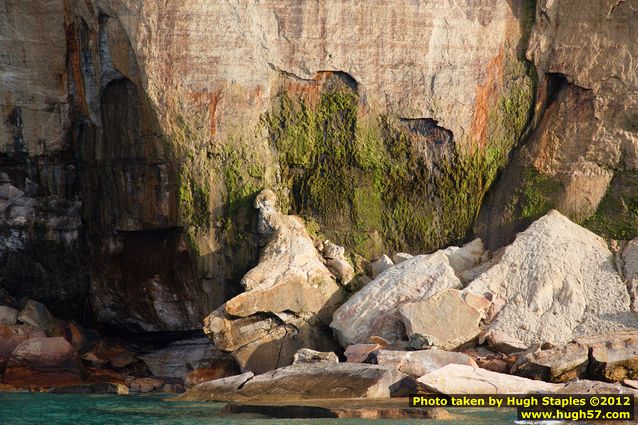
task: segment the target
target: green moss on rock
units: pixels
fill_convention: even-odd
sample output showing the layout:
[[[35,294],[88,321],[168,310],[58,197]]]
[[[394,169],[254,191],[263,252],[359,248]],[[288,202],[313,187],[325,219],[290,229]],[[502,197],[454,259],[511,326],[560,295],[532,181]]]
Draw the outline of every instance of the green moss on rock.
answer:
[[[594,215],[588,219],[584,221],[583,226],[597,234],[609,239],[628,240],[638,237],[638,176],[635,172],[627,171],[619,171],[615,173],[608,190]]]

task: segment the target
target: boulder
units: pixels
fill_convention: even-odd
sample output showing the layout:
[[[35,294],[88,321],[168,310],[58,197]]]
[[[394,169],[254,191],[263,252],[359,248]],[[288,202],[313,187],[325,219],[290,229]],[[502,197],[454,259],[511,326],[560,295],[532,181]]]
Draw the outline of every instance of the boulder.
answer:
[[[215,380],[238,374],[239,370],[234,362],[223,361],[221,362],[214,362],[214,365],[210,367],[206,367],[198,368],[186,374],[184,381],[184,385],[189,388],[204,382]]]
[[[172,401],[214,401],[222,399],[227,394],[234,394],[248,381],[254,377],[253,372],[246,372],[241,374],[205,382],[196,385],[189,389],[184,393],[169,400]]]
[[[391,259],[387,255],[383,255],[383,256],[376,260],[370,263],[368,267],[369,271],[369,275],[374,279],[386,270],[394,266],[395,265]]]
[[[492,299],[496,315],[489,327],[502,332],[528,345],[545,342],[564,343],[576,337],[638,326],[638,320],[630,310],[630,299],[624,284],[614,267],[611,253],[605,241],[600,237],[574,223],[556,211],[551,211],[517,235],[513,243],[503,249],[493,266],[471,282],[465,290]]]
[[[455,274],[445,253],[441,251],[428,255],[418,255],[395,266],[383,273],[352,296],[340,307],[335,311],[331,325],[336,338],[344,348],[352,344],[367,343],[371,336],[379,336],[389,341],[402,340],[405,335],[405,328],[399,315],[398,309],[401,305],[426,299],[444,289],[451,288],[460,288],[462,284]]]
[[[116,369],[122,369],[132,364],[136,361],[135,355],[131,351],[126,350],[110,358],[109,362],[110,366]]]
[[[512,369],[512,373],[532,379],[555,382],[565,382],[585,377],[589,363],[589,347],[578,343],[569,343],[563,346],[555,347],[544,350],[531,351],[520,355],[517,361]]]
[[[392,257],[392,262],[396,265],[401,263],[414,257],[413,256],[413,255],[406,253],[395,253]]]
[[[344,353],[346,357],[348,363],[366,363],[371,356],[371,354],[378,350],[383,348],[383,345],[373,343],[371,344],[354,344],[347,347]]]
[[[163,386],[164,382],[162,380],[146,377],[148,378],[137,378],[132,380],[129,384],[129,388],[131,392],[146,393],[152,392],[158,390]]]
[[[28,299],[18,318],[21,323],[27,324],[39,329],[49,332],[57,325],[56,320],[44,305],[36,301]]]
[[[518,394],[541,393],[552,393],[561,389],[565,385],[542,382],[521,377],[503,374],[465,365],[450,364],[421,377],[417,381],[428,391],[446,394]]]
[[[79,384],[87,373],[72,346],[63,337],[46,337],[44,338],[33,338],[25,340],[16,347],[10,357],[4,377],[4,382],[11,385],[22,387],[47,387],[63,385],[72,385]]]
[[[460,364],[474,367],[478,366],[472,358],[462,353],[456,352],[449,352],[436,349],[413,351],[393,351],[381,349],[375,352],[373,360],[376,364],[395,367],[401,372],[411,376],[420,377],[436,370],[449,364]]]
[[[0,324],[9,325],[14,325],[17,323],[17,319],[19,311],[13,308],[4,305],[0,305]]]
[[[50,336],[62,336],[80,353],[86,352],[92,348],[98,343],[100,338],[97,332],[83,327],[73,321],[69,321],[56,327]]]
[[[337,355],[333,352],[321,352],[305,348],[302,348],[296,352],[293,358],[293,364],[308,363],[338,363],[339,359]]]
[[[465,300],[466,296],[461,291],[454,289],[447,289],[427,299],[417,302],[404,304],[399,309],[399,313],[404,325],[408,336],[420,335],[426,338],[429,344],[447,350],[453,350],[477,338],[481,331],[479,324],[483,314]],[[476,298],[472,293],[468,298]]]
[[[11,354],[18,345],[29,338],[42,338],[46,337],[44,332],[27,325],[16,325],[12,326],[3,324],[0,324],[0,358],[9,358]]]
[[[275,206],[276,198],[272,191],[264,190],[256,197],[255,205],[259,212],[258,230],[267,243],[261,253],[259,263],[245,275],[241,282],[246,291],[231,299],[206,318],[204,329],[216,348],[232,354],[243,369],[260,372],[291,364],[295,352],[300,348],[316,349],[320,351],[332,351],[337,350],[327,327],[336,306],[343,300],[343,291],[322,260],[302,222],[298,217],[281,214]]]

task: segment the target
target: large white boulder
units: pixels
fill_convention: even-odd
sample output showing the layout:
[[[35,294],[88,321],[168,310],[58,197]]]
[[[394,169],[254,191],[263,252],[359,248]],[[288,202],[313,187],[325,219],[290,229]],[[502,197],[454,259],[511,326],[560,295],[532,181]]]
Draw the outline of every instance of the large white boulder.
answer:
[[[496,315],[489,327],[528,344],[546,342],[563,343],[577,337],[626,328],[638,327],[638,322],[630,310],[630,299],[624,283],[614,267],[612,254],[602,238],[574,223],[556,211],[551,211],[517,236],[512,244],[504,248],[494,265],[469,284],[465,290],[492,299]]]

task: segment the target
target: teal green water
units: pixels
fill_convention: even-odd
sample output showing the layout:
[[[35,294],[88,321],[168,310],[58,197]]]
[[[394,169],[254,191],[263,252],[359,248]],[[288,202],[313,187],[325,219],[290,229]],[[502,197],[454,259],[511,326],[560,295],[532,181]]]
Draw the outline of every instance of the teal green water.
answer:
[[[68,424],[81,425],[103,424],[116,425],[161,424],[194,425],[207,424],[222,425],[352,425],[370,424],[379,425],[411,425],[422,424],[435,425],[468,423],[480,425],[490,425],[513,424],[515,417],[514,411],[466,410],[451,410],[455,415],[455,419],[442,421],[436,420],[378,420],[346,419],[267,419],[254,416],[232,415],[223,415],[219,412],[223,404],[219,403],[202,403],[168,402],[162,400],[167,395],[130,395],[126,396],[108,395],[64,395],[33,393],[0,393],[0,424],[33,424],[56,425]]]

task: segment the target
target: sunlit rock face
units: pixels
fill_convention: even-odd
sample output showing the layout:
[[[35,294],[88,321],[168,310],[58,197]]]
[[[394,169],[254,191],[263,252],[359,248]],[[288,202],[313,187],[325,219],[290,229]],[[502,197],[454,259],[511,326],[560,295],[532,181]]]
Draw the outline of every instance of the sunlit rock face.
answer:
[[[531,84],[519,51],[530,29],[530,5],[522,1],[451,2],[425,1],[341,2],[283,1],[247,2],[172,1],[167,3],[137,0],[112,1],[68,0],[63,2],[7,0],[0,11],[1,79],[0,165],[8,183],[23,193],[19,206],[3,194],[4,216],[0,222],[0,284],[18,295],[38,295],[54,312],[94,317],[100,322],[143,331],[198,328],[204,315],[240,291],[239,278],[256,263],[258,253],[251,199],[262,186],[276,187],[294,212],[316,219],[334,241],[369,257],[386,245],[436,248],[464,234],[488,184],[463,186],[471,201],[448,202],[452,172],[472,147],[494,146],[506,154],[522,129],[507,129],[493,116],[515,92],[523,95],[515,116],[524,122],[531,104]],[[348,104],[356,120],[335,138],[320,140],[330,149],[367,131],[379,133],[380,145],[363,145],[347,151],[348,173],[333,178],[315,162],[298,165],[282,143],[294,133],[278,134],[265,114],[276,115],[283,95],[314,108],[324,124],[340,126],[334,115],[323,115],[316,101],[324,95],[336,96],[331,74],[347,82],[354,103]],[[337,189],[350,182],[364,191],[337,193],[343,200],[336,213],[318,214],[324,194],[309,186],[310,201],[295,196],[299,184],[324,180]],[[398,176],[409,181],[381,186],[368,177],[388,172],[386,167],[405,153],[410,159]],[[489,183],[500,162],[474,170]],[[406,137],[377,128],[378,117],[384,117]],[[366,163],[370,146],[381,147],[381,160]],[[416,214],[427,218],[415,229],[403,218]],[[471,210],[457,221],[445,220],[462,207]],[[404,150],[397,154],[393,140],[404,140]],[[390,189],[397,187],[416,187],[403,194]],[[320,150],[310,150],[310,157],[323,155]],[[431,187],[424,184],[433,176],[436,181]],[[372,208],[359,202],[372,199]]]

